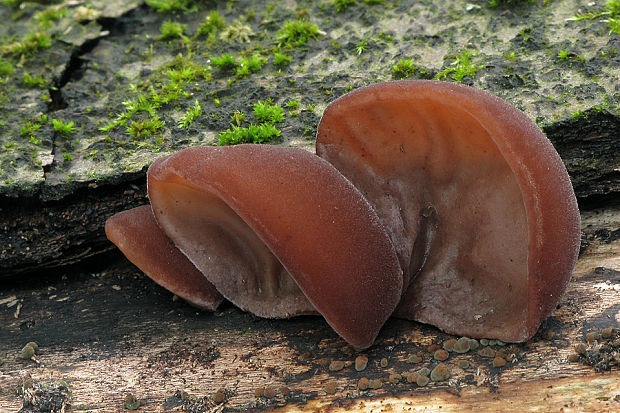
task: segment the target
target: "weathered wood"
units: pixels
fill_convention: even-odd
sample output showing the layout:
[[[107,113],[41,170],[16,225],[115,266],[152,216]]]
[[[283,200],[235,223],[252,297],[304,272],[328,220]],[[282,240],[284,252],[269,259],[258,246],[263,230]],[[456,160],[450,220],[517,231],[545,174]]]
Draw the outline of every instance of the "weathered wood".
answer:
[[[428,347],[453,338],[431,327],[393,318],[386,325],[375,345],[363,353],[369,358],[368,368],[358,373],[352,364],[358,354],[345,343],[318,317],[303,317],[290,320],[262,320],[226,305],[214,314],[196,311],[151,282],[116,253],[99,266],[72,273],[50,275],[47,283],[27,278],[12,281],[0,293],[0,356],[4,362],[0,367],[0,411],[18,411],[25,396],[14,394],[22,376],[31,375],[33,386],[25,393],[28,400],[39,390],[39,401],[51,396],[60,407],[67,387],[73,395],[65,400],[76,411],[122,411],[127,393],[139,398],[143,411],[221,411],[281,408],[285,411],[418,410],[466,411],[474,408],[486,411],[513,409],[519,411],[617,411],[620,407],[620,371],[618,365],[618,346],[613,356],[595,369],[583,360],[567,361],[580,342],[594,356],[600,344],[618,340],[620,316],[620,240],[612,234],[620,228],[620,208],[616,207],[583,213],[583,237],[587,242],[568,290],[560,305],[532,340],[520,345],[489,346],[511,360],[505,367],[493,367],[491,358],[481,357],[475,349],[463,354],[451,353],[445,362],[451,373],[449,380],[420,387],[407,381],[401,374],[438,365]],[[22,347],[31,340],[40,345],[34,361],[19,358]],[[356,388],[361,377],[381,380],[379,389],[362,391]],[[611,326],[615,338],[586,342],[586,333],[598,333]],[[256,390],[275,390],[272,398],[255,395]],[[220,405],[213,399],[220,388],[226,398]],[[335,371],[332,361],[345,361],[344,369]],[[412,353],[423,357],[420,362],[410,363]],[[458,367],[461,360],[469,361],[469,367]]]
[[[579,120],[572,119],[556,123],[542,129],[560,154],[566,166],[572,181],[573,186],[581,204],[585,204],[594,200],[600,203],[602,199],[618,198],[620,194],[620,164],[618,158],[620,151],[620,119],[605,111],[591,110],[584,113]]]
[[[117,212],[147,203],[146,194],[146,184],[143,173],[125,176],[126,181],[111,185],[99,186],[93,183],[90,188],[85,188],[61,200],[45,202],[35,198],[18,199],[0,198],[0,278],[38,271],[38,275],[45,275],[47,269],[75,263],[90,257],[109,251],[111,247],[104,234],[104,225],[107,218]]]
[[[543,411],[550,412],[561,411],[598,412],[613,411],[619,407],[619,402],[612,396],[618,388],[619,375],[613,373],[603,377],[599,376],[557,379],[551,384],[544,381],[531,381],[523,383],[508,383],[497,389],[491,389],[487,387],[465,388],[457,394],[443,390],[431,392],[413,391],[401,396],[388,396],[377,399],[345,400],[336,402],[320,399],[314,400],[301,407],[286,406],[274,411],[295,411],[308,412],[325,411],[334,412],[367,411],[411,411],[415,412],[430,411],[452,412],[483,411],[499,412],[504,411],[529,412]]]

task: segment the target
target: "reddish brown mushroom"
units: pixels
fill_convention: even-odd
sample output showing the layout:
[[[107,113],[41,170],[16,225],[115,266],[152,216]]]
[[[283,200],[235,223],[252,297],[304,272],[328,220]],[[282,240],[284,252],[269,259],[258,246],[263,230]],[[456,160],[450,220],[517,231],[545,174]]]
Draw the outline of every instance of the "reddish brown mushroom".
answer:
[[[393,245],[373,209],[354,186],[326,161],[304,150],[263,145],[241,145],[232,147],[203,147],[187,149],[154,162],[148,172],[148,191],[154,215],[161,229],[222,295],[241,308],[263,317],[289,317],[294,315],[320,312],[331,326],[352,345],[363,348],[371,345],[382,326],[399,302],[402,291],[402,274]]]
[[[152,279],[165,288],[199,308],[214,311],[224,299],[216,289],[174,245],[163,233],[158,226],[153,216],[150,206],[142,206],[133,209],[121,212],[108,219],[105,226],[106,235],[126,256],[133,263]]]
[[[328,106],[320,123],[317,138],[317,153],[331,163],[356,185],[374,207],[394,243],[405,278],[405,293],[395,315],[432,324],[447,332],[474,337],[485,337],[514,342],[527,340],[555,307],[569,280],[577,257],[580,237],[580,218],[574,193],[567,172],[556,151],[537,126],[520,111],[502,100],[484,92],[455,84],[430,81],[396,81],[361,88],[338,99]]]

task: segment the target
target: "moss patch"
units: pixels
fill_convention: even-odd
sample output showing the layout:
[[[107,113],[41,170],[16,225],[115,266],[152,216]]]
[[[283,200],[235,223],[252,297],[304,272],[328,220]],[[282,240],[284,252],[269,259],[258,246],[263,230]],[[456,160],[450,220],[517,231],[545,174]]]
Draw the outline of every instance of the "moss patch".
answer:
[[[155,158],[188,146],[264,141],[313,149],[314,136],[321,112],[331,100],[359,86],[395,78],[434,78],[465,83],[489,91],[518,106],[545,128],[597,106],[618,117],[618,90],[614,80],[620,76],[620,36],[612,29],[616,3],[584,9],[577,0],[546,2],[501,2],[495,7],[487,1],[464,3],[452,0],[430,1],[283,2],[239,0],[233,3],[170,0],[146,2],[147,7],[138,9],[140,1],[84,2],[80,5],[0,2],[0,16],[11,23],[0,27],[0,107],[5,115],[0,124],[0,143],[4,150],[0,162],[0,193],[15,196],[26,195],[57,199],[83,185],[118,181],[118,176],[143,170]],[[267,122],[254,118],[254,104],[270,100],[287,114],[279,122]],[[53,124],[38,121],[43,114],[73,126],[70,134],[55,129]],[[242,123],[230,119],[235,114],[248,114]]]

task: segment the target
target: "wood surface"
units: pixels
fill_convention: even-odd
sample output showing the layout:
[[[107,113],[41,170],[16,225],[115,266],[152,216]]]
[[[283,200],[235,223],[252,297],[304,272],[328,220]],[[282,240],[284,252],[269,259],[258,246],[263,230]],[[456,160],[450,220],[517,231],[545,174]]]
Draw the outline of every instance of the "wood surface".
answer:
[[[428,347],[454,338],[426,325],[391,318],[374,346],[360,354],[341,340],[320,317],[303,317],[290,320],[267,320],[254,317],[225,304],[215,313],[197,311],[150,281],[119,254],[113,253],[100,260],[40,278],[24,277],[5,281],[0,297],[0,411],[65,411],[105,412],[126,411],[126,397],[131,394],[140,401],[139,411],[242,411],[254,409],[288,411],[503,411],[620,411],[620,372],[618,366],[618,346],[620,313],[620,205],[582,213],[582,252],[569,287],[557,309],[531,341],[520,345],[490,346],[510,361],[503,367],[493,367],[491,358],[481,357],[476,349],[464,354],[451,353],[445,363],[452,375],[448,380],[423,386],[407,382],[406,373],[438,365]],[[32,361],[21,359],[21,348],[32,340],[40,346]],[[597,368],[589,365],[584,358],[568,361],[580,342]],[[359,391],[357,382],[363,377],[380,381],[378,389]],[[368,367],[359,373],[352,364],[359,354],[368,356]],[[603,344],[612,349],[604,363],[595,357]],[[614,330],[612,339],[591,338],[610,326]],[[411,363],[409,357],[415,353],[423,358],[419,363]],[[344,369],[335,371],[333,361],[344,361]],[[458,367],[460,360],[468,360],[469,368]]]

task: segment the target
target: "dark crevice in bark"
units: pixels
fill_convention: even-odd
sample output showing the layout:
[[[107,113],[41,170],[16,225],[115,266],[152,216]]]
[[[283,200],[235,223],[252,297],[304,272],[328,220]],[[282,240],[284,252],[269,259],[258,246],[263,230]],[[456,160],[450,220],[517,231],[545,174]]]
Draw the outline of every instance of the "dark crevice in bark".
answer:
[[[48,111],[52,112],[66,108],[68,106],[62,94],[62,88],[71,81],[76,81],[82,78],[85,70],[84,61],[81,56],[93,50],[99,42],[100,38],[97,38],[86,41],[80,46],[75,48],[72,53],[70,58],[60,76],[53,80],[49,90],[51,100],[48,106]]]
[[[611,193],[613,194],[599,195],[593,195],[588,197],[582,198],[577,198],[580,211],[588,211],[600,208],[615,208],[620,207],[620,193]]]
[[[82,45],[75,48],[71,54],[70,58],[60,76],[53,79],[49,92],[51,100],[48,106],[48,112],[52,112],[64,109],[68,106],[62,94],[62,89],[67,83],[81,79],[86,69],[85,60],[80,57],[90,52],[97,46],[102,37],[99,37],[85,41]],[[126,26],[124,22],[123,16],[116,18],[102,17],[97,19],[97,23],[102,27],[102,33],[107,33],[107,37],[126,33]]]
[[[83,76],[87,69],[86,60],[81,57],[92,51],[96,48],[103,36],[85,41],[82,45],[74,48],[69,59],[62,72],[59,76],[53,79],[49,88],[50,101],[47,108],[49,113],[65,109],[69,106],[63,95],[62,89],[70,82],[79,81]],[[102,33],[106,33],[106,36],[123,34],[126,30],[126,25],[122,17],[112,18],[103,17],[98,19],[97,22],[102,28]],[[51,154],[55,159],[57,148],[57,139],[61,136],[56,132],[54,132],[51,148]],[[43,171],[45,176],[51,171],[56,161],[53,162],[43,167]]]

